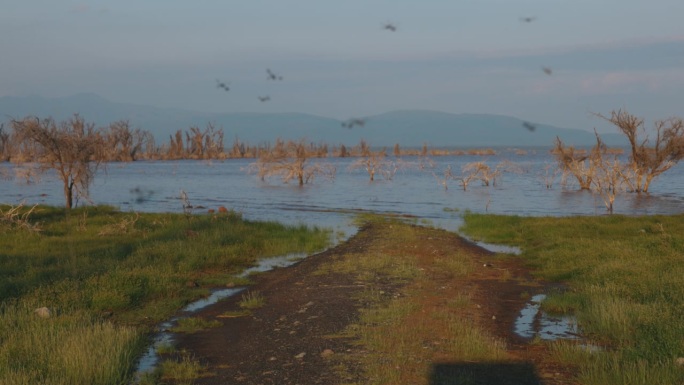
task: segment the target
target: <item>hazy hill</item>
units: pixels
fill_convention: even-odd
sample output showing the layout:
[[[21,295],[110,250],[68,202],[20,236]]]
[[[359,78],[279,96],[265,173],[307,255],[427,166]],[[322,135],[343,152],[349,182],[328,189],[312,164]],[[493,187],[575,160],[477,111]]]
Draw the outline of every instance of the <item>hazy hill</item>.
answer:
[[[425,143],[435,147],[456,146],[460,147],[481,146],[551,146],[556,135],[569,145],[593,145],[595,140],[593,133],[584,130],[564,128],[532,123],[535,127],[534,132],[525,128],[522,120],[507,116],[484,114],[454,114],[435,111],[409,110],[390,112],[364,118],[366,123],[363,127],[344,128],[340,120],[301,113],[207,113],[113,102],[94,94],[79,94],[65,98],[21,97],[0,97],[0,116],[6,121],[31,115],[65,120],[77,112],[88,121],[104,126],[118,120],[128,120],[133,126],[153,132],[159,144],[168,141],[169,136],[179,130],[186,130],[193,126],[204,128],[210,122],[223,129],[227,146],[236,137],[251,144],[273,142],[276,138],[293,139],[305,138],[313,142],[323,142],[333,145],[337,144],[354,145],[364,138],[371,146],[392,146],[397,143],[404,147],[416,147]],[[626,144],[619,134],[603,134],[602,138],[610,145]]]

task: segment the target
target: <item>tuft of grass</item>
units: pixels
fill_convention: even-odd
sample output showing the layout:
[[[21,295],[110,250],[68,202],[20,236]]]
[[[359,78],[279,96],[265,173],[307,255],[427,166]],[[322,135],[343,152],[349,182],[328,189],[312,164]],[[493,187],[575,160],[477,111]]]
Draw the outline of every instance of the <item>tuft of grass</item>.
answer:
[[[177,352],[176,348],[173,344],[169,342],[167,342],[156,345],[156,352],[161,355],[166,354],[171,354]]]
[[[241,296],[241,300],[238,304],[242,309],[251,310],[263,307],[265,304],[265,299],[261,293],[257,291],[250,291]]]
[[[173,332],[180,333],[185,333],[189,334],[194,333],[211,328],[218,327],[222,325],[221,321],[213,320],[209,320],[199,317],[189,317],[187,318],[181,318],[177,321],[177,325],[171,329]]]
[[[237,318],[246,316],[251,315],[251,311],[247,309],[242,309],[244,310],[228,311],[227,311],[217,316],[217,318]]]
[[[198,361],[194,359],[187,354],[182,354],[179,360],[166,360],[161,363],[160,370],[160,379],[165,381],[172,380],[174,384],[185,385],[191,385],[197,379],[207,375],[205,367]]]

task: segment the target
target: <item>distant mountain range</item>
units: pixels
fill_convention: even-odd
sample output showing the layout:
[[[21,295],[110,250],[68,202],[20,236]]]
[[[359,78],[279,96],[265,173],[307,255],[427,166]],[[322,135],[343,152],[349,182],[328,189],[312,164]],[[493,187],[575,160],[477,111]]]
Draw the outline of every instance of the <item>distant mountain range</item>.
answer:
[[[50,117],[60,121],[78,113],[87,121],[103,126],[119,120],[128,120],[132,127],[150,131],[155,137],[158,144],[164,143],[178,130],[186,130],[194,126],[204,129],[209,122],[224,130],[224,144],[229,145],[235,137],[250,144],[274,142],[276,138],[295,139],[304,138],[311,142],[353,146],[363,140],[375,147],[399,145],[403,147],[418,147],[424,144],[435,147],[551,146],[557,135],[568,145],[591,146],[596,142],[593,132],[577,129],[563,128],[523,121],[514,117],[489,114],[456,114],[425,110],[402,110],[361,118],[365,124],[347,128],[343,126],[344,121],[302,113],[207,113],[171,108],[162,108],[132,104],[112,102],[94,94],[78,94],[69,97],[59,98],[46,98],[38,96],[20,97],[0,97],[0,122],[23,118],[27,116]],[[609,145],[623,145],[627,143],[620,134],[601,134],[602,139]]]

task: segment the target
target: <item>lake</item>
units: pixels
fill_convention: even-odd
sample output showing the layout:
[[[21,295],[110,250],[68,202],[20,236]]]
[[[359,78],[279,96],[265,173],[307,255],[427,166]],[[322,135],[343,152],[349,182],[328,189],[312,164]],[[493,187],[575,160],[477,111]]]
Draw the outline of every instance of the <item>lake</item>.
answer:
[[[379,174],[372,183],[364,169],[349,169],[349,165],[357,158],[336,158],[310,159],[309,162],[326,162],[336,167],[335,179],[316,178],[312,183],[300,187],[296,183],[284,184],[277,177],[262,182],[256,175],[248,173],[247,168],[255,159],[234,159],[222,161],[140,161],[128,163],[111,163],[97,174],[90,192],[91,204],[113,205],[123,211],[158,212],[183,212],[181,191],[185,192],[196,213],[223,206],[241,212],[247,220],[271,220],[289,224],[303,224],[334,228],[343,231],[353,231],[352,220],[357,212],[374,212],[415,217],[441,228],[456,231],[461,224],[460,215],[467,210],[472,212],[537,216],[603,215],[607,212],[601,197],[588,191],[579,191],[576,184],[562,187],[558,176],[550,189],[545,188],[545,167],[556,164],[548,149],[527,149],[527,154],[521,156],[516,149],[497,149],[497,155],[487,156],[468,155],[431,157],[435,168],[422,170],[415,166],[421,161],[418,157],[403,157],[403,161],[414,166],[400,168],[391,180],[384,180]],[[649,194],[626,193],[617,197],[614,213],[630,215],[671,214],[684,212],[684,165],[679,164],[654,180]],[[0,184],[1,202],[15,205],[23,201],[30,205],[37,203],[64,205],[61,182],[50,172],[40,177],[39,182],[28,184],[19,180],[3,180]],[[478,182],[471,183],[465,192],[456,180],[449,180],[446,190],[438,179],[449,165],[457,176],[464,164],[483,161],[492,167],[501,162],[510,161],[523,172],[502,174],[495,186],[484,186]],[[10,175],[22,166],[4,164]]]

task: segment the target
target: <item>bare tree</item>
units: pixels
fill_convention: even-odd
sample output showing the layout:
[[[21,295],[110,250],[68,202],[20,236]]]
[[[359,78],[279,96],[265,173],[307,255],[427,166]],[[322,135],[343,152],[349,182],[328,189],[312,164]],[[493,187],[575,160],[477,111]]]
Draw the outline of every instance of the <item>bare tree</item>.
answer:
[[[541,171],[539,174],[546,188],[547,189],[551,189],[558,175],[562,171],[554,164],[550,163],[545,165],[543,169],[543,174]]]
[[[401,156],[401,151],[399,143],[395,143],[393,150],[393,154],[396,158],[397,157]]]
[[[595,132],[597,142],[591,151],[590,160],[596,166],[593,167],[594,173],[591,179],[592,186],[592,191],[600,196],[603,200],[608,213],[612,214],[614,210],[614,203],[618,194],[625,191],[629,178],[630,168],[622,163],[616,154],[610,154],[599,135]]]
[[[386,158],[386,151],[385,149],[378,151],[372,151],[366,147],[365,153],[361,155],[362,156],[349,165],[348,169],[352,170],[361,168],[365,169],[369,176],[370,181],[374,181],[376,175],[380,175],[387,180],[391,180],[402,165],[402,163],[398,161],[391,161]]]
[[[232,158],[244,158],[246,154],[247,150],[244,142],[240,141],[238,137],[236,136],[233,142],[232,148],[230,154],[228,155]]]
[[[313,163],[308,160],[316,153],[317,149],[313,149],[307,145],[304,139],[295,142],[291,141],[285,142],[281,139],[278,139],[274,147],[268,151],[261,151],[258,160],[255,164],[251,165],[251,170],[255,169],[262,180],[272,176],[280,176],[284,184],[291,180],[295,179],[300,186],[313,180],[315,176],[319,175],[334,178],[335,172],[335,168],[330,164],[318,162]]]
[[[482,162],[472,162],[464,165],[461,170],[461,175],[454,178],[459,181],[464,191],[466,191],[468,186],[472,181],[477,180],[481,180],[483,184],[488,186],[490,179],[493,176],[487,174],[491,171],[490,170],[489,166]]]
[[[153,141],[153,136],[150,132],[139,129],[131,129],[129,121],[125,120],[121,120],[110,124],[108,130],[105,135],[105,149],[107,153],[105,160],[122,161],[135,161],[138,157],[140,153],[144,151],[148,142]]]
[[[167,157],[171,159],[182,159],[185,155],[184,145],[183,138],[182,130],[178,130],[173,136],[170,136],[169,146],[168,148]]]
[[[10,151],[11,147],[10,141],[11,137],[9,133],[5,131],[4,123],[0,125],[0,161],[9,161],[11,157]]]
[[[435,177],[439,184],[443,186],[445,190],[448,190],[448,183],[449,179],[457,179],[453,174],[452,172],[451,165],[447,165],[445,169],[443,170],[442,175],[439,175],[435,172],[432,173],[434,177]]]
[[[53,168],[63,183],[66,208],[71,210],[76,196],[87,197],[89,187],[99,166],[103,148],[103,139],[100,131],[95,129],[94,124],[85,122],[83,118],[76,114],[70,119],[57,124],[52,118],[40,119],[36,117],[28,117],[21,120],[12,120],[12,126],[20,140],[36,147],[37,151],[35,159],[39,164],[42,172]]]
[[[647,192],[653,179],[668,170],[684,158],[684,121],[680,118],[672,118],[664,120],[659,120],[654,123],[655,137],[652,142],[646,131],[643,119],[622,110],[612,111],[610,118],[597,113],[597,116],[608,121],[617,127],[621,133],[625,135],[630,145],[629,165],[631,169],[631,177],[627,181],[630,190],[636,192]],[[639,138],[641,134],[645,135],[643,139]]]
[[[559,167],[563,173],[563,180],[565,181],[568,174],[574,175],[581,189],[586,190],[590,190],[592,181],[591,179],[594,174],[594,165],[586,151],[578,150],[571,146],[566,146],[559,137],[556,137],[554,149],[553,151],[559,164]]]

